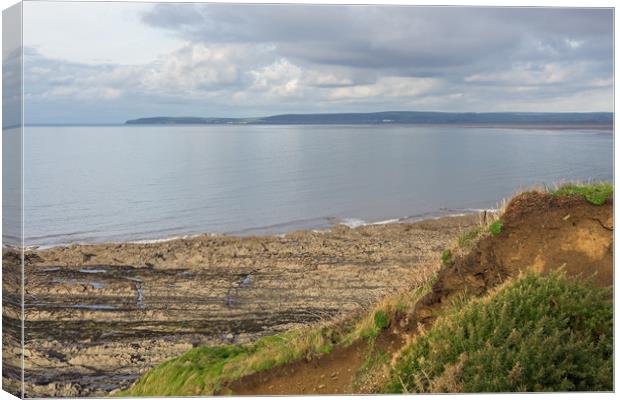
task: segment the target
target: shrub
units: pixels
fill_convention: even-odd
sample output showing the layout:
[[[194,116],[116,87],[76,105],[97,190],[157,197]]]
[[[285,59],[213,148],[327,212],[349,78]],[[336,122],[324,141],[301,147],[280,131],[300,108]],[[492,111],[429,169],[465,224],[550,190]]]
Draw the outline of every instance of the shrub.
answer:
[[[598,183],[583,185],[570,184],[564,185],[551,193],[556,196],[567,195],[579,195],[584,197],[589,203],[596,205],[601,205],[605,203],[613,193],[613,185],[609,183]]]
[[[591,282],[567,280],[562,273],[555,272],[545,276],[527,274],[485,298],[472,301],[440,318],[427,333],[419,336],[404,350],[392,371],[385,391],[394,393],[412,391],[421,392],[504,392],[527,391],[609,391],[613,389],[613,308],[609,291],[594,287]]]
[[[503,221],[499,219],[498,219],[489,226],[489,230],[492,235],[495,236],[499,235],[502,231],[503,227]]]
[[[383,310],[379,310],[375,312],[374,316],[374,320],[376,328],[380,330],[386,329],[389,325],[389,318],[388,314],[384,311]]]

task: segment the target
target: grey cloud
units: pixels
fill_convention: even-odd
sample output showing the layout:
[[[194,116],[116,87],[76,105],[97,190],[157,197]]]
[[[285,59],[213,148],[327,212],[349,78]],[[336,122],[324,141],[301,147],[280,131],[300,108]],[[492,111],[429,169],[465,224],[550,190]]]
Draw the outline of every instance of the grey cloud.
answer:
[[[434,104],[438,107],[463,107],[457,101],[459,92],[470,98],[482,97],[488,100],[485,110],[500,102],[507,105],[506,90],[511,89],[510,96],[521,100],[520,107],[524,108],[538,101],[570,96],[583,91],[595,90],[602,94],[601,81],[611,97],[613,73],[613,12],[608,9],[410,7],[396,6],[325,6],[235,5],[158,5],[143,16],[145,23],[169,30],[189,41],[252,43],[269,43],[275,46],[277,53],[303,67],[345,69],[350,76],[357,75],[350,85],[367,85],[387,76],[442,79],[447,93],[442,95],[438,87],[428,95],[416,94],[416,104]],[[424,103],[424,97],[434,98],[436,102]],[[446,99],[455,99],[446,104]]]
[[[578,9],[417,7],[395,6],[301,6],[273,5],[193,5],[163,4],[155,7],[143,16],[145,23],[171,30],[189,40],[235,42],[270,42],[276,44],[280,52],[287,57],[323,64],[334,64],[373,68],[415,67],[420,69],[468,65],[486,60],[501,61],[516,57],[523,58],[568,59],[578,56],[608,58],[612,50],[612,14],[610,10]],[[582,43],[579,49],[566,49],[566,39]]]
[[[613,105],[613,12],[605,9],[546,9],[367,6],[339,6],[185,4],[158,4],[142,15],[142,22],[179,37],[186,45],[145,65],[85,65],[46,58],[33,51],[26,54],[26,92],[31,114],[43,120],[58,110],[58,118],[72,118],[62,109],[78,99],[81,116],[101,115],[118,120],[152,115],[251,116],[284,112],[369,111],[400,109],[456,111],[608,111]]]

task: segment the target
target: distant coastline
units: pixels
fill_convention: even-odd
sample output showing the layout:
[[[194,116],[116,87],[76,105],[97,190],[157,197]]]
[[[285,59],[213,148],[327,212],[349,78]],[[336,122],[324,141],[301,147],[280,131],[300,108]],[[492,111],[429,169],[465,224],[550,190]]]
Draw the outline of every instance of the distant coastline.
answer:
[[[423,125],[455,125],[473,127],[505,127],[526,128],[583,129],[610,129],[613,125],[613,113],[602,112],[590,113],[529,113],[513,112],[491,113],[457,113],[435,112],[397,111],[362,113],[291,114],[287,114],[250,118],[190,117],[150,117],[134,119],[126,121],[125,125],[339,125],[367,125],[371,124],[382,125],[408,124]]]

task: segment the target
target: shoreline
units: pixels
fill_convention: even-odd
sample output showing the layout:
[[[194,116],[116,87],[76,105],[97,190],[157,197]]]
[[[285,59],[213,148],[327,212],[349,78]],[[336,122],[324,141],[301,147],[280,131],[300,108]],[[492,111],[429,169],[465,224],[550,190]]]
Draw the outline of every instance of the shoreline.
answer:
[[[191,124],[193,123],[181,124],[168,124],[164,123],[158,124],[129,124],[125,123],[111,124],[43,124],[26,124],[22,128],[37,127],[144,127],[179,127],[188,126],[192,127],[201,126],[227,127],[250,126],[339,126],[379,126],[383,127],[390,126],[434,127],[452,127],[475,128],[512,129],[569,130],[590,130],[613,131],[614,127],[613,123],[611,124],[535,124],[525,123],[521,124],[499,123],[410,123],[361,123],[357,124],[347,123],[338,124],[332,123],[317,123],[313,124],[293,123],[287,124],[283,123],[275,124],[245,124],[239,123],[233,124],[227,123]],[[11,127],[6,129],[15,129],[20,127]]]
[[[296,221],[282,223],[266,226],[245,228],[245,229],[228,232],[209,232],[178,234],[155,238],[132,239],[126,240],[96,240],[89,242],[80,241],[54,244],[35,244],[23,246],[24,251],[41,251],[61,247],[88,246],[95,245],[144,244],[152,244],[163,243],[176,240],[189,240],[202,237],[235,237],[242,238],[257,237],[284,236],[301,232],[313,232],[317,233],[326,232],[339,226],[345,226],[352,229],[365,226],[385,225],[390,224],[412,223],[435,220],[443,218],[467,216],[486,212],[490,214],[498,212],[498,208],[469,208],[465,209],[448,209],[414,215],[382,219],[375,221],[369,221],[354,217],[325,217],[316,219],[328,221],[325,225],[317,228],[297,228]],[[20,251],[21,246],[2,243],[2,250]],[[290,229],[276,229],[276,227],[290,227]]]

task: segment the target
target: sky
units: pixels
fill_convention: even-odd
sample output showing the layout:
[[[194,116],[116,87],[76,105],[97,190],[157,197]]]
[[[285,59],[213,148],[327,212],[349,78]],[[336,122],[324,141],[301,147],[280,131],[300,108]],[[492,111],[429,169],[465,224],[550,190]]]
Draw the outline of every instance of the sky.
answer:
[[[435,7],[403,6],[257,5],[170,3],[38,2],[24,2],[24,94],[26,123],[121,123],[128,119],[153,116],[247,117],[286,113],[363,112],[398,110],[465,112],[523,111],[568,112],[613,111],[613,11],[609,9]]]

